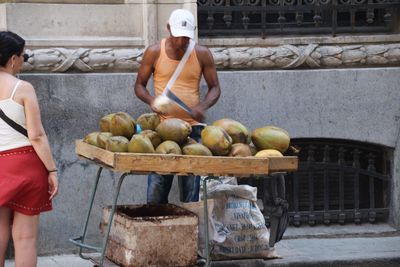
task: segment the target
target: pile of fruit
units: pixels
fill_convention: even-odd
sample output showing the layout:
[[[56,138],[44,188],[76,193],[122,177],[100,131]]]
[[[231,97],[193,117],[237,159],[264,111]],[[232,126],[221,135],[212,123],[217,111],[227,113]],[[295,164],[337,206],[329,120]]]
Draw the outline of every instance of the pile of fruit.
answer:
[[[100,119],[100,131],[90,133],[84,138],[84,142],[113,152],[143,153],[176,154],[206,156],[221,156],[244,157],[254,156],[259,157],[282,156],[289,147],[290,139],[288,132],[278,127],[272,126],[266,126],[256,129],[250,134],[247,128],[239,122],[231,119],[221,119],[204,128],[201,133],[201,144],[189,137],[191,133],[192,128],[190,124],[180,119],[168,119],[161,122],[156,113],[149,113],[143,114],[135,120],[128,114],[124,112],[118,112],[107,115]]]

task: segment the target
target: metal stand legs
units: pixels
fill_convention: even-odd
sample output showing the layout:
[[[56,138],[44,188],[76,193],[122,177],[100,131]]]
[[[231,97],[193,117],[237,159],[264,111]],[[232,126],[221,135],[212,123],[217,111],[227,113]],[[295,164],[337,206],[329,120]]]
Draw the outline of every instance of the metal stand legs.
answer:
[[[82,259],[89,260],[92,258],[85,256],[82,252],[83,248],[93,250],[101,253],[101,257],[99,262],[99,266],[103,267],[105,254],[109,236],[112,224],[113,217],[115,212],[120,191],[122,183],[123,183],[124,179],[129,173],[123,173],[120,177],[118,181],[117,187],[115,189],[113,197],[113,202],[109,217],[107,229],[102,243],[102,247],[98,247],[87,244],[84,243],[86,237],[88,225],[95,197],[100,176],[103,169],[102,167],[99,167],[95,181],[94,187],[93,187],[90,200],[89,207],[81,236],[74,238],[69,239],[70,242],[79,247],[79,255]]]
[[[107,229],[103,240],[103,245],[101,255],[100,263],[100,267],[103,267],[104,259],[109,235],[112,225],[113,218],[115,211],[120,191],[121,186],[124,179],[127,175],[127,173],[123,173],[119,179],[117,187],[114,193],[113,203],[112,208],[110,212]]]

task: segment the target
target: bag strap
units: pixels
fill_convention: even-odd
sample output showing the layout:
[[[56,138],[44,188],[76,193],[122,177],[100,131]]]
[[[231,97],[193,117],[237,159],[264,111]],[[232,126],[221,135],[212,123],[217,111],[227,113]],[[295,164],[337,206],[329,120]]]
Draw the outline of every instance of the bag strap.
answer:
[[[23,135],[27,137],[28,137],[28,134],[26,129],[11,119],[0,109],[0,118],[1,118],[11,127]]]
[[[186,50],[185,53],[179,63],[173,74],[167,84],[162,94],[163,95],[167,95],[168,91],[170,91],[170,90],[183,69],[184,66],[189,57],[195,46],[195,42],[191,39],[190,40],[189,45]]]
[[[20,83],[22,82],[22,80],[18,80],[18,81],[14,87],[14,88],[10,97],[11,101],[12,100]]]

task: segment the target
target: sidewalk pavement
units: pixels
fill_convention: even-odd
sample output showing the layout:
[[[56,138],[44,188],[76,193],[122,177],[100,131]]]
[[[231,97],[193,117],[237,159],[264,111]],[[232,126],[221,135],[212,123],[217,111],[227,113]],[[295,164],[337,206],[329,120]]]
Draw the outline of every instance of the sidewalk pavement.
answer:
[[[80,256],[74,255],[57,255],[53,256],[43,257],[38,257],[38,262],[37,267],[93,267],[93,264],[89,261],[84,260],[79,257]],[[14,267],[14,261],[8,260],[7,259],[5,266],[6,267]]]
[[[256,259],[213,262],[212,267],[285,267],[289,266],[294,267],[326,267],[344,267],[348,266],[365,267],[400,267],[400,232],[386,225],[367,225],[363,226],[351,226],[343,227],[339,226],[321,227],[304,227],[296,228],[290,227],[285,234],[285,239],[276,244],[276,249],[281,259],[268,260]],[[38,257],[38,267],[91,267],[94,265],[89,261],[84,260],[75,255],[54,255],[56,256]],[[14,267],[13,261],[7,259],[5,267]]]

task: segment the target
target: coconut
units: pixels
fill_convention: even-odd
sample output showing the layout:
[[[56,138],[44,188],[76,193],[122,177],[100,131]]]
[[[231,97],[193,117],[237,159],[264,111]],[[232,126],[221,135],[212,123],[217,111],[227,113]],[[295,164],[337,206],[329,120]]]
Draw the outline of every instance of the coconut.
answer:
[[[232,139],[224,129],[220,127],[216,126],[207,126],[202,130],[201,134],[202,144],[209,148],[213,154],[213,155],[222,156],[228,155],[231,149],[232,143]]]
[[[156,149],[156,153],[163,154],[182,154],[181,148],[179,146],[176,142],[167,140],[160,144]]]
[[[146,113],[139,116],[136,121],[141,127],[142,130],[155,130],[158,125],[159,125],[160,121],[158,114],[154,113]]]
[[[104,148],[106,147],[106,143],[107,139],[111,137],[112,135],[112,133],[110,132],[102,132],[98,134],[97,139],[98,147],[105,149]]]
[[[145,130],[141,132],[140,133],[140,134],[145,136],[149,138],[155,148],[162,142],[161,138],[157,132],[150,130]]]
[[[253,157],[258,151],[257,148],[252,144],[250,144],[249,147],[251,151]]]
[[[100,130],[102,132],[110,132],[110,129],[111,119],[115,114],[116,113],[111,113],[101,118],[99,122]]]
[[[108,138],[106,142],[106,150],[108,150],[114,152],[126,152],[128,151],[128,147],[129,141],[126,137],[122,136],[113,136],[109,138]]]
[[[278,127],[272,126],[267,126],[255,129],[253,132],[251,137],[252,141],[258,150],[270,149],[274,149],[279,150],[282,154],[288,149],[290,141],[289,135],[287,131]]]
[[[135,153],[154,153],[155,151],[152,143],[149,138],[141,134],[136,134],[135,136],[134,134],[128,145],[128,152]]]
[[[129,139],[135,134],[136,128],[135,123],[131,116],[128,114],[124,112],[119,112],[114,114],[111,119],[110,127],[110,131],[113,135],[114,136],[124,136]]]
[[[156,97],[153,103],[153,106],[158,110],[163,113],[168,113],[172,109],[173,103],[167,96],[161,95]]]
[[[233,144],[238,143],[249,144],[251,140],[250,137],[248,129],[242,124],[239,122],[232,119],[226,118],[225,119],[221,119],[214,122],[212,125],[221,127],[222,128],[231,136]]]
[[[83,140],[84,142],[89,144],[91,145],[98,146],[97,137],[100,133],[101,132],[94,132],[87,134]]]
[[[182,152],[185,155],[190,155],[207,156],[212,156],[212,152],[205,146],[201,144],[195,143],[197,144],[190,144],[183,147]]]
[[[252,156],[252,152],[250,146],[246,144],[238,143],[232,145],[232,148],[229,154],[229,156],[236,157],[247,157]]]
[[[163,141],[167,141],[168,140],[176,142],[176,143],[181,144],[185,142],[190,134],[192,129],[190,124],[180,119],[174,118],[170,118],[172,119],[167,119],[162,122],[157,126],[156,131],[161,137]]]
[[[283,157],[283,154],[279,151],[275,149],[265,149],[260,151],[255,154],[255,157]]]
[[[193,144],[197,144],[198,142],[194,139],[190,137],[188,137],[186,141],[183,143],[181,147],[185,147],[185,146]]]

